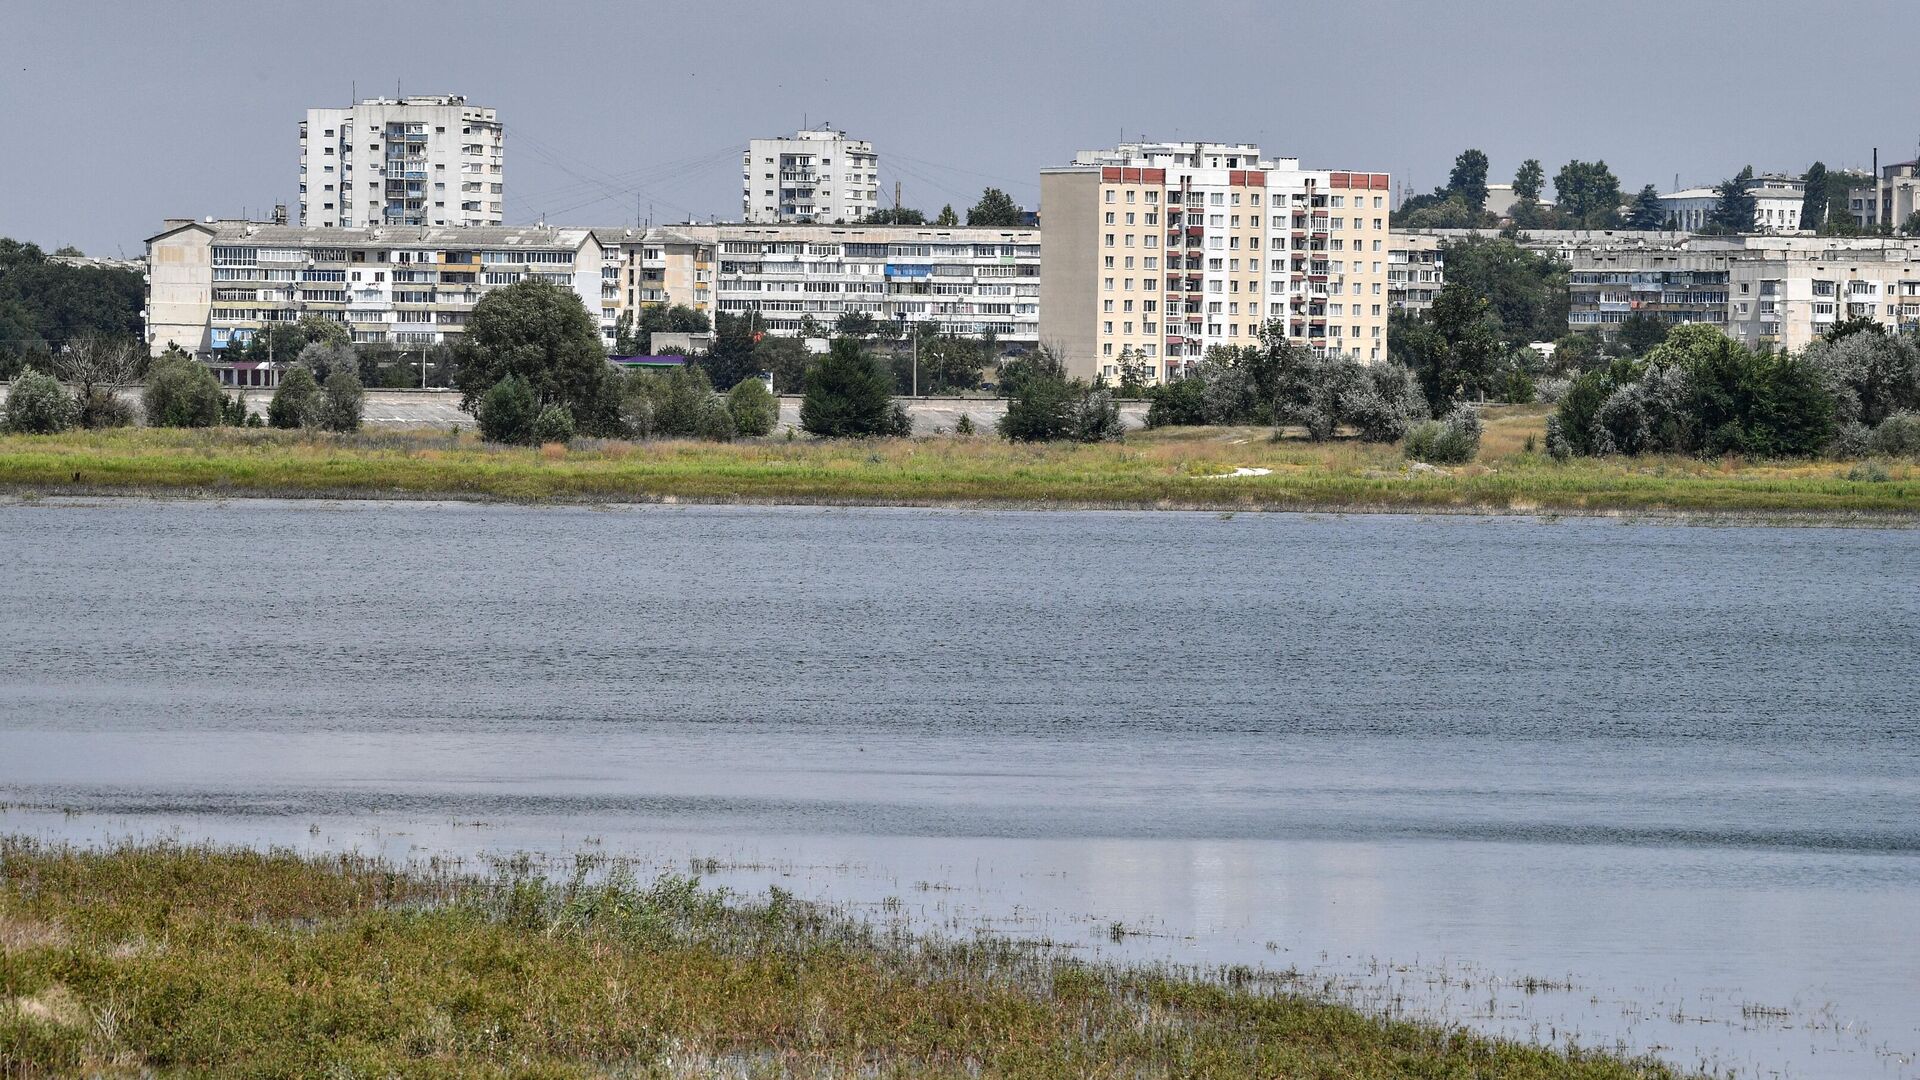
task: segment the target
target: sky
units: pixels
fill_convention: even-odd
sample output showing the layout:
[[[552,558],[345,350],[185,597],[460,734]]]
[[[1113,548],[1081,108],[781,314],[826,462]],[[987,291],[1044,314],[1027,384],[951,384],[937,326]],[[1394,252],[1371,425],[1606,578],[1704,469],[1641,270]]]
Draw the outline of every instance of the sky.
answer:
[[[1036,207],[1039,170],[1125,138],[1251,141],[1312,168],[1385,171],[1417,191],[1440,185],[1461,148],[1484,149],[1496,183],[1536,156],[1550,176],[1568,159],[1605,159],[1628,191],[1712,183],[1751,163],[1761,172],[1859,165],[1915,157],[1920,114],[1911,104],[1913,0],[1471,0],[1271,0],[1121,0],[708,2],[339,3],[0,1],[0,235],[105,255],[137,255],[165,217],[264,215],[276,201],[297,205],[299,123],[306,108],[344,105],[353,96],[456,93],[497,110],[506,128],[507,221],[615,225],[738,216],[739,154],[747,140],[828,124],[876,144],[885,196],[900,182],[905,203],[933,213],[949,202],[961,213],[991,184]]]

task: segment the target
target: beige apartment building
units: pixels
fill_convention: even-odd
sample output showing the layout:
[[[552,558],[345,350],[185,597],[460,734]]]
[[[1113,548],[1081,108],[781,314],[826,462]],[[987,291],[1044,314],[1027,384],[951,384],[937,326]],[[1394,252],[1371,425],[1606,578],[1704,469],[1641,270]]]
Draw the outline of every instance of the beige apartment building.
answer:
[[[589,304],[589,310],[595,312],[606,343],[613,344],[619,319],[629,310],[637,312],[644,307],[682,305],[710,316],[714,309],[714,278],[713,243],[671,228],[596,228],[591,231],[601,250],[600,288],[597,304]]]
[[[1366,362],[1384,360],[1386,353],[1389,175],[1385,173],[1303,170],[1295,158],[1268,159],[1252,144],[1131,143],[1108,150],[1080,152],[1069,166],[1042,170],[1040,340],[1063,350],[1072,375],[1112,380],[1124,358],[1135,359],[1154,383],[1179,377],[1216,345],[1254,345],[1270,323],[1286,337],[1321,352],[1345,354]]]

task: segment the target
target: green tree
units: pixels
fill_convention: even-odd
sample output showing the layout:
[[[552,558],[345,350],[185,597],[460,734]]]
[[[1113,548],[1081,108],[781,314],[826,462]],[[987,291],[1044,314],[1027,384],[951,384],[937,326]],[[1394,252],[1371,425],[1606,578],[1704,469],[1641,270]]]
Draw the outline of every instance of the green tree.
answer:
[[[1666,340],[1671,327],[1667,322],[1651,315],[1636,312],[1629,315],[1620,325],[1619,340],[1633,356],[1643,355]]]
[[[1717,188],[1718,200],[1714,209],[1709,216],[1709,223],[1714,230],[1732,234],[1747,233],[1755,230],[1756,200],[1750,189],[1754,169],[1750,165],[1745,167],[1733,178],[1722,182]]]
[[[1630,229],[1650,231],[1662,229],[1666,223],[1669,214],[1660,201],[1659,194],[1654,185],[1649,184],[1644,186],[1634,198],[1625,225]]]
[[[1434,413],[1443,414],[1464,397],[1482,395],[1491,388],[1493,372],[1504,349],[1499,330],[1500,323],[1489,300],[1469,287],[1452,281],[1450,275],[1428,313],[1437,338],[1422,359],[1424,366],[1415,369],[1428,404]]]
[[[801,412],[802,427],[810,433],[832,437],[864,437],[910,434],[910,427],[902,431],[904,412],[896,409],[892,400],[893,376],[879,360],[866,352],[859,340],[840,336],[809,371]]]
[[[895,207],[878,209],[869,214],[861,223],[869,225],[926,225],[925,214],[916,209]]]
[[[555,404],[544,407],[535,418],[530,431],[530,440],[536,444],[557,443],[563,445],[570,443],[576,433],[573,415],[563,406]]]
[[[1452,196],[1445,199],[1431,202],[1410,211],[1404,209],[1397,227],[1411,229],[1465,229],[1486,227],[1489,215],[1478,206],[1470,205],[1464,198]]]
[[[268,405],[267,418],[268,425],[277,429],[296,429],[317,425],[322,405],[319,384],[311,370],[303,365],[296,365],[283,373]]]
[[[1516,199],[1538,201],[1544,182],[1544,171],[1538,159],[1526,159],[1516,172],[1513,182],[1513,191]]]
[[[1824,163],[1816,161],[1803,176],[1804,192],[1799,224],[1801,229],[1818,232],[1825,222],[1829,207],[1829,175]]]
[[[778,402],[760,378],[748,378],[737,383],[727,395],[727,408],[732,418],[734,428],[738,434],[750,437],[762,437],[771,433],[778,422]]]
[[[1024,224],[1024,215],[1020,209],[1005,192],[993,187],[985,188],[980,199],[967,213],[967,225],[972,226],[1017,227]]]
[[[597,324],[574,291],[530,277],[487,294],[475,305],[467,327],[456,345],[457,361],[456,381],[462,392],[462,407],[471,411],[493,387],[510,376],[522,379],[540,404],[563,404],[577,416],[599,411],[606,386],[607,361]]]
[[[73,403],[53,376],[29,368],[13,380],[4,404],[2,428],[9,433],[30,434],[53,434],[66,430],[73,422]]]
[[[697,361],[707,372],[714,388],[724,392],[744,379],[754,376],[759,370],[755,357],[757,331],[752,316],[721,313],[718,318],[711,347]]]
[[[642,355],[645,351],[636,332],[635,315],[632,307],[622,311],[616,320],[615,331],[615,338],[612,350],[615,356],[629,356]]]
[[[350,368],[336,368],[325,380],[317,417],[317,425],[325,430],[338,433],[357,432],[361,426],[364,402],[364,390],[356,372]]]
[[[541,410],[538,398],[530,383],[519,374],[509,374],[483,393],[473,410],[482,438],[489,442],[513,445],[526,445],[532,441],[534,424]]]
[[[767,335],[754,346],[753,365],[756,370],[772,373],[776,392],[796,395],[804,391],[806,373],[812,359],[803,340],[798,337]]]
[[[1568,162],[1554,177],[1558,213],[1571,227],[1591,229],[1609,229],[1618,227],[1622,194],[1619,182],[1604,161],[1583,162],[1576,159]]]
[[[985,361],[980,340],[962,336],[949,331],[924,339],[920,344],[920,351],[927,377],[937,391],[968,390],[979,386]]]
[[[1554,340],[1565,333],[1570,307],[1568,267],[1549,255],[1524,248],[1505,238],[1472,237],[1447,243],[1444,248],[1447,285],[1457,284],[1472,294],[1485,298],[1497,323],[1497,332],[1504,341],[1515,345]]]
[[[1476,212],[1484,209],[1487,198],[1489,161],[1485,153],[1477,149],[1466,149],[1457,156],[1449,176],[1447,188],[1451,194],[1458,197]]]
[[[849,311],[841,314],[836,321],[834,329],[834,336],[858,339],[868,339],[876,336],[879,330],[876,319],[870,313]]]
[[[942,209],[933,224],[938,227],[953,227],[959,225],[959,220],[951,204],[946,204]]]
[[[325,340],[316,340],[303,347],[297,356],[297,362],[312,371],[316,380],[324,384],[337,371],[348,371],[354,373],[357,379],[359,368],[359,358],[351,344]]]
[[[157,359],[149,370],[142,396],[143,409],[148,425],[156,427],[214,427],[220,424],[224,399],[217,380],[204,365],[179,354]]]
[[[1920,236],[1920,209],[1909,214],[1899,228],[1902,235],[1910,237]]]

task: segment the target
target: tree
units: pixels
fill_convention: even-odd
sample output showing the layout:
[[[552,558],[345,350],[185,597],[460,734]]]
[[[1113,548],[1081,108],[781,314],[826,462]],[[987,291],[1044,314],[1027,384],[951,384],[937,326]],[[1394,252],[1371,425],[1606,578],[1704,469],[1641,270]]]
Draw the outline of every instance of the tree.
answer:
[[[1634,198],[1626,222],[1626,227],[1632,229],[1650,231],[1663,229],[1668,217],[1668,212],[1660,201],[1659,194],[1654,185],[1649,184],[1644,186]]]
[[[1901,225],[1900,230],[1902,235],[1910,237],[1920,236],[1920,210],[1916,210],[1908,215]]]
[[[1437,336],[1416,372],[1429,406],[1437,414],[1444,412],[1465,396],[1484,394],[1490,388],[1496,361],[1503,351],[1498,320],[1488,299],[1451,279],[1451,274],[1428,313]]]
[[[1024,224],[1024,214],[1006,193],[994,187],[984,188],[981,198],[967,213],[967,225],[972,226],[1018,227]]]
[[[1745,167],[1733,178],[1722,182],[1717,186],[1718,200],[1714,209],[1709,216],[1709,224],[1715,231],[1733,234],[1752,232],[1755,228],[1756,199],[1751,192],[1749,184],[1753,176],[1753,169],[1751,165]]]
[[[1808,346],[1802,356],[1821,375],[1824,387],[1834,399],[1836,421],[1876,426],[1895,413],[1920,410],[1920,341],[1888,334],[1879,324],[1870,322],[1850,333],[1839,333],[1840,324],[1823,339]]]
[[[636,329],[634,310],[629,308],[622,311],[616,320],[613,354],[619,356],[630,356],[641,355],[646,351],[640,342]]]
[[[574,416],[563,406],[555,404],[544,407],[535,418],[530,431],[530,440],[537,444],[557,443],[564,446],[571,441],[575,434]]]
[[[1648,314],[1635,312],[1620,323],[1619,340],[1632,355],[1643,355],[1666,340],[1671,326],[1663,320]]]
[[[350,344],[325,340],[316,340],[303,347],[297,357],[298,364],[311,370],[316,381],[324,383],[335,373],[341,371],[352,372],[358,378],[359,358]]]
[[[472,411],[483,396],[504,379],[518,376],[541,404],[563,404],[577,416],[599,411],[606,386],[607,362],[597,324],[574,291],[530,277],[484,295],[474,307],[467,328],[458,341],[456,381],[462,392],[462,407]]]
[[[1153,384],[1147,375],[1147,367],[1144,358],[1134,353],[1130,347],[1123,347],[1120,355],[1116,358],[1117,384],[1121,395],[1130,398],[1138,398],[1146,395]]]
[[[317,425],[325,430],[338,433],[349,433],[358,431],[361,425],[364,401],[364,390],[356,372],[348,368],[338,368],[326,377],[316,420]]]
[[[737,433],[749,437],[761,437],[770,434],[778,422],[778,402],[760,378],[748,378],[735,385],[727,395],[727,407]]]
[[[933,224],[938,227],[953,227],[959,225],[959,220],[951,204],[946,204],[942,209]]]
[[[220,424],[224,399],[216,378],[204,365],[182,355],[168,355],[155,361],[148,372],[142,398],[146,422],[153,427],[214,427]]]
[[[876,357],[869,355],[858,340],[847,337],[835,338],[828,353],[820,358],[809,371],[801,411],[802,426],[807,432],[830,437],[864,437],[910,434],[910,424],[903,426],[904,411],[895,409],[892,399],[892,376]]]
[[[66,430],[73,421],[73,403],[53,376],[29,368],[13,380],[4,404],[2,428],[9,433],[28,434],[53,434]]]
[[[267,424],[273,428],[290,430],[316,425],[321,411],[320,387],[311,370],[303,365],[296,365],[283,374],[269,402],[267,413]]]
[[[941,391],[973,389],[980,384],[984,360],[979,339],[961,336],[949,331],[923,340],[919,347],[922,360],[932,385]]]
[[[895,207],[877,209],[862,220],[861,224],[874,225],[926,225],[925,214],[916,209]]]
[[[1538,159],[1526,159],[1516,172],[1512,187],[1516,199],[1537,201],[1544,182],[1544,171]]]
[[[1816,161],[1803,176],[1804,191],[1799,223],[1801,229],[1818,232],[1824,223],[1829,207],[1829,175],[1824,163]]]
[[[1007,440],[1027,442],[1050,441],[1098,442],[1119,440],[1123,433],[1117,402],[1109,388],[1059,376],[1056,366],[1043,373],[1036,372],[1020,380],[1003,416],[996,423],[996,431]]]
[[[1483,427],[1477,411],[1469,406],[1457,406],[1442,419],[1422,423],[1407,432],[1403,453],[1410,459],[1426,463],[1463,464],[1473,459],[1479,447]]]
[[[1569,269],[1552,256],[1524,248],[1505,238],[1472,237],[1447,243],[1444,249],[1447,285],[1458,284],[1471,293],[1487,299],[1502,341],[1516,345],[1553,340],[1565,333],[1570,308]]]
[[[848,311],[841,314],[836,321],[834,329],[834,336],[860,339],[866,339],[876,336],[878,328],[876,319],[870,313]]]
[[[1622,195],[1619,182],[1604,161],[1583,162],[1576,159],[1568,162],[1554,177],[1558,213],[1571,227],[1593,229],[1617,228]]]
[[[1457,196],[1451,196],[1445,199],[1431,202],[1410,211],[1403,209],[1401,220],[1397,227],[1411,229],[1464,229],[1485,227],[1489,222],[1489,215],[1478,206],[1469,204],[1465,199]]]
[[[755,359],[756,333],[752,316],[721,313],[718,317],[713,342],[708,352],[697,361],[707,372],[714,388],[724,392],[743,380],[756,374],[758,370]]]
[[[634,436],[701,437],[716,428],[712,413],[714,408],[724,409],[705,370],[693,363],[662,373],[637,373],[631,376],[622,396],[627,402],[623,411],[629,418]],[[726,437],[732,437],[730,426]]]
[[[489,442],[524,446],[532,441],[534,424],[541,410],[536,393],[527,379],[511,373],[482,394],[473,411],[483,439]]]
[[[131,409],[120,397],[120,389],[133,383],[143,367],[144,357],[134,342],[128,339],[89,334],[69,342],[67,349],[53,359],[55,375],[72,388],[75,401],[75,425],[87,428],[126,427],[133,419]]]
[[[797,337],[767,335],[754,345],[752,366],[758,371],[770,372],[773,376],[775,390],[780,393],[793,394],[803,393],[806,373],[812,359],[803,340]]]
[[[1489,162],[1486,154],[1478,149],[1467,149],[1459,154],[1450,173],[1446,189],[1476,211],[1484,209],[1488,192],[1487,181]]]

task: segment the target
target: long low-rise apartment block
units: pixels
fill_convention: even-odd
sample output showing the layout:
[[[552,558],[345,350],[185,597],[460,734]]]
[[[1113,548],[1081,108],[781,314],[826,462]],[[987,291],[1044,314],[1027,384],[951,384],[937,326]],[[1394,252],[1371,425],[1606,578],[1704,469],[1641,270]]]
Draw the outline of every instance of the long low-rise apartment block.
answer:
[[[624,311],[654,304],[681,304],[701,311],[753,317],[757,328],[773,334],[798,335],[809,320],[827,330],[844,314],[857,314],[926,334],[991,335],[1004,344],[1030,345],[1038,341],[1041,237],[1037,229],[980,227],[687,224],[654,229],[594,229],[603,254],[603,288],[596,307],[608,341]]]
[[[1713,324],[1750,347],[1797,350],[1812,342],[1839,320],[1869,317],[1892,331],[1920,328],[1920,239],[1880,237],[1853,238],[1773,235],[1698,236],[1685,232],[1546,230],[1521,234],[1520,245],[1558,258],[1566,266],[1570,301],[1568,330],[1611,336],[1636,315],[1670,324]],[[1497,235],[1481,230],[1437,230],[1429,232],[1396,232],[1392,247],[1406,255],[1438,246],[1443,267],[1446,242]]]
[[[430,348],[462,332],[474,305],[490,290],[532,277],[574,290],[593,312],[602,298],[602,254],[592,230],[586,228],[407,226],[362,229],[289,226],[247,221],[181,219],[148,239],[148,290],[145,319],[150,350],[156,355],[173,345],[210,360],[273,324],[314,316],[344,324],[357,344],[387,343],[402,349]]]

